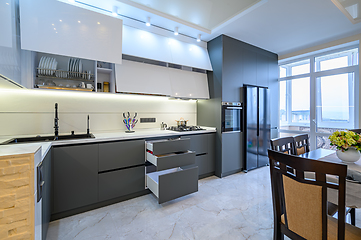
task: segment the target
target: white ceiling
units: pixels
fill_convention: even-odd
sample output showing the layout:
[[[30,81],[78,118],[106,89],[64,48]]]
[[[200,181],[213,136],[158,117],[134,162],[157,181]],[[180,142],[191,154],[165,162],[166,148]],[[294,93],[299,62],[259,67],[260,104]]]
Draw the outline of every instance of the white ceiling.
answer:
[[[221,0],[173,0],[174,1],[166,0],[130,0],[142,5],[159,11],[200,26],[209,30],[213,29],[244,11],[260,1],[260,0]]]
[[[278,54],[282,55],[357,34],[361,32],[361,23],[354,24],[335,6],[331,0],[224,0],[156,0],[106,0],[101,1],[93,0],[77,0],[76,4],[81,7],[81,3],[85,3],[105,9],[111,10],[114,5],[119,7],[118,13],[145,22],[147,17],[151,17],[151,23],[157,26],[171,30],[178,26],[180,33],[196,38],[198,34],[202,34],[202,40],[208,41],[222,34],[232,37]],[[123,21],[125,24],[139,28],[140,22]],[[58,0],[66,2],[68,0]]]
[[[329,0],[268,0],[268,2],[255,9],[251,12],[224,27],[216,32],[212,32],[209,38],[213,38],[221,34],[225,34],[235,38],[278,54],[282,55],[339,39],[361,33],[361,23],[352,24],[344,14]]]

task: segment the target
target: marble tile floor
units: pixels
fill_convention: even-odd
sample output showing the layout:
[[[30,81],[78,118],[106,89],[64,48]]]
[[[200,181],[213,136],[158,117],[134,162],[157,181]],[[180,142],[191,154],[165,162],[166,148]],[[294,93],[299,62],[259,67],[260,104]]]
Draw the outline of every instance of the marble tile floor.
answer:
[[[47,240],[92,239],[129,239],[133,240],[162,239],[256,239],[264,240],[273,238],[273,215],[269,171],[269,167],[264,167],[246,173],[238,173],[221,179],[214,176],[199,180],[199,192],[159,205],[154,195],[150,194],[66,218],[51,222],[48,231]],[[361,211],[357,211],[356,225],[361,225]]]

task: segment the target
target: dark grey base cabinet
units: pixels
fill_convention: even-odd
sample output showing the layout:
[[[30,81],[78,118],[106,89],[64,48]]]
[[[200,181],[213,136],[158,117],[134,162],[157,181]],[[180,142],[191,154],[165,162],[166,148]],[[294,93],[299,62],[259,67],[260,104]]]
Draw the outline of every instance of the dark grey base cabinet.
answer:
[[[52,151],[51,148],[43,160],[42,164],[43,166],[43,175],[44,185],[42,191],[42,239],[45,240],[47,235],[49,222],[50,222],[51,215],[52,185],[52,178],[51,174],[52,164]]]
[[[123,196],[137,192],[143,191],[145,188],[145,166],[141,166],[137,167],[134,167],[122,170],[113,171],[99,174],[99,201],[103,201]],[[144,148],[144,141],[143,146]]]
[[[215,171],[215,133],[210,133],[206,134],[190,135],[180,137],[182,138],[190,138],[190,150],[195,151],[196,155],[195,160],[195,164],[184,167],[186,169],[193,167],[198,166],[198,171],[199,177],[212,175]]]
[[[54,147],[53,152],[54,156],[53,161],[53,176],[54,204],[53,213],[57,213],[96,203],[98,200],[98,144],[92,144],[88,145],[69,146],[61,147]]]

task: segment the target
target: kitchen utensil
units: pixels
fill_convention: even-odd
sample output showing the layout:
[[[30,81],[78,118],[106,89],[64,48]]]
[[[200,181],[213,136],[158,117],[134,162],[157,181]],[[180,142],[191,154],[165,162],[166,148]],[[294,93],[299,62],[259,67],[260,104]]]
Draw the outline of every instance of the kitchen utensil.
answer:
[[[127,112],[127,117],[130,118],[130,114],[131,113]]]
[[[134,128],[138,121],[139,120],[135,120],[135,122],[133,118],[133,121],[132,128]]]
[[[177,122],[177,126],[179,127],[182,126],[184,127],[188,124],[186,123],[190,120],[184,120],[184,118],[180,118],[180,120],[174,120]]]
[[[123,111],[123,117],[125,120],[126,116],[125,118],[125,113]]]
[[[135,112],[135,114],[133,118],[134,120],[137,116],[137,112]]]
[[[160,129],[162,130],[166,130],[167,126],[167,124],[163,122],[159,125],[161,125]]]

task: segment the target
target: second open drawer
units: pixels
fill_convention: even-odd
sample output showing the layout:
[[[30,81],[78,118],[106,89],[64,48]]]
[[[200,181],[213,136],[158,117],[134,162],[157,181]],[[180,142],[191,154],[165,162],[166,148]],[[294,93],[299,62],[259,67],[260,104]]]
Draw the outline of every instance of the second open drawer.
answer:
[[[186,151],[188,152],[179,153],[175,153],[163,155],[154,155],[148,152],[147,153],[147,160],[157,167],[157,171],[159,171],[176,167],[185,166],[190,165],[195,163],[195,152],[193,151]]]

